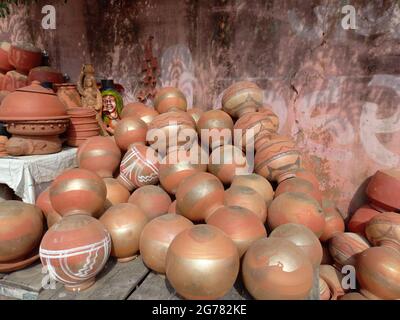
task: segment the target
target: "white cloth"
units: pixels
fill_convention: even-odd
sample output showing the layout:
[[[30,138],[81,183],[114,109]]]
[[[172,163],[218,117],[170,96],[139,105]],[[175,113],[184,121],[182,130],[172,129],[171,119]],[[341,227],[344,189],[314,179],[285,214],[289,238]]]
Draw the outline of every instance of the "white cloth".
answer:
[[[45,155],[26,156],[14,157],[10,156],[0,158],[0,183],[7,184],[25,203],[35,203],[37,197],[44,189],[48,187],[53,180],[62,172],[67,169],[77,167],[77,163],[76,158],[77,148],[64,148],[61,152],[53,154]]]

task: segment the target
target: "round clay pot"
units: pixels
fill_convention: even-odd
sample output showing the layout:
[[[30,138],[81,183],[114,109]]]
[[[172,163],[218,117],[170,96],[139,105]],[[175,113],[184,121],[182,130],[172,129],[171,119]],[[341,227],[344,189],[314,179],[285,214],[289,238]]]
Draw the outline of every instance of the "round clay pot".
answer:
[[[128,117],[130,118],[125,118],[119,121],[115,129],[114,135],[116,143],[121,150],[124,151],[128,150],[130,145],[136,143],[145,144],[146,141],[147,127],[146,123],[137,117]]]
[[[255,214],[246,208],[231,206],[224,206],[217,209],[206,221],[208,225],[212,225],[218,228],[231,238],[237,247],[239,252],[239,256],[242,257],[254,241],[268,236],[263,224]]]
[[[320,190],[314,188],[313,184],[303,179],[295,177],[284,180],[280,183],[275,191],[275,197],[276,197],[286,192],[293,192],[304,193],[312,197],[316,200],[322,205],[322,194]]]
[[[148,221],[148,219],[144,212],[137,206],[129,203],[121,203],[113,206],[104,213],[99,220],[103,224],[110,234],[112,242],[111,256],[116,257],[119,262],[127,262],[132,260],[136,257],[139,250],[139,246],[140,236],[144,228]]]
[[[343,233],[345,230],[345,225],[342,216],[338,210],[333,202],[327,199],[322,199],[322,207],[324,211],[325,217],[325,225],[323,233],[320,237],[320,241],[327,241],[332,238],[335,234],[339,233]]]
[[[313,280],[313,269],[311,263],[302,250],[288,240],[277,238],[264,238],[254,242],[247,251],[243,259],[242,270],[244,285],[252,296],[258,300],[303,300],[307,298],[312,288]]]
[[[154,99],[154,106],[156,110],[160,113],[165,113],[171,111],[177,110],[186,111],[187,109],[187,103],[186,98],[182,91],[177,88],[173,87],[164,87],[157,91],[157,93]]]
[[[204,299],[209,300],[221,298],[232,288],[238,275],[240,264],[238,251],[232,240],[217,228],[209,225],[198,225],[187,229],[178,234],[172,242],[167,252],[166,265],[166,274],[169,281],[173,288],[182,296],[187,299]]]
[[[183,216],[175,214],[167,214],[156,218],[149,222],[143,229],[140,239],[140,250],[141,256],[146,266],[156,272],[165,274],[166,270],[166,260],[168,248],[177,235],[193,226],[192,222]]]
[[[188,110],[187,109],[187,113],[192,117],[196,124],[196,126],[201,116],[204,112],[202,109],[198,108],[192,108]]]
[[[28,85],[28,80],[27,76],[21,73],[14,70],[11,70],[6,73],[3,79],[3,83],[2,90],[7,90],[5,91],[13,92]]]
[[[320,190],[320,183],[318,179],[315,175],[315,174],[310,171],[303,168],[300,168],[296,170],[295,169],[294,173],[297,178],[300,178],[306,180],[312,184],[313,184],[315,190]]]
[[[345,294],[345,291],[342,286],[342,282],[344,275],[339,271],[333,267],[334,266],[322,264],[319,268],[319,272],[320,278],[324,280],[328,286],[330,290],[330,294],[331,296],[330,300],[337,300],[337,299]]]
[[[320,300],[327,301],[325,300],[330,300],[331,296],[331,293],[329,287],[326,282],[327,281],[323,280],[320,276],[319,281],[320,299]]]
[[[255,214],[259,218],[262,223],[265,223],[267,216],[267,207],[265,202],[261,195],[258,192],[251,188],[243,186],[232,186],[225,191],[224,202],[226,206],[237,206],[245,208],[249,210]]]
[[[29,84],[34,81],[39,81],[40,83],[49,82],[55,84],[59,84],[64,82],[64,78],[62,74],[58,71],[48,66],[39,66],[41,67],[36,67],[30,70],[29,73],[28,78],[28,82]]]
[[[121,203],[127,203],[130,196],[130,192],[115,179],[113,178],[103,178],[103,180],[106,186],[107,192],[107,194],[105,204],[105,208],[106,210],[110,208],[112,206]]]
[[[241,149],[235,146],[229,145],[224,145],[214,149],[209,158],[208,171],[220,179],[223,184],[231,184],[235,175],[243,175],[250,174],[250,168],[247,162],[247,160]]]
[[[102,137],[98,136],[89,138],[86,142],[79,147],[77,154],[77,160],[79,168],[89,170],[94,172],[103,178],[108,178],[112,177],[115,170],[119,167],[121,159],[121,152],[113,139],[108,137]]]
[[[151,220],[157,217],[168,213],[169,206],[171,205],[171,199],[169,195],[161,188],[157,186],[151,185],[143,186],[134,191],[129,198],[128,202],[136,205],[145,213],[149,220]]]
[[[392,247],[400,251],[400,214],[392,212],[384,212],[386,213],[381,213],[372,218],[366,225],[365,230],[365,234],[370,243],[374,246],[383,246]]]
[[[49,229],[55,224],[59,222],[62,218],[63,217],[56,212],[57,211],[52,211],[47,214],[46,219],[48,229]]]
[[[350,265],[355,266],[357,257],[364,251],[370,247],[368,241],[363,237],[354,233],[347,232],[343,233],[339,233],[329,240],[329,250],[331,255],[335,262],[335,264],[339,269],[346,265]]]
[[[105,184],[101,178],[96,174],[90,171],[83,169],[71,169],[65,171],[53,181],[50,187],[50,200],[52,205],[56,212],[63,216],[78,214],[95,215],[104,209],[104,204],[106,199],[107,191]]]
[[[15,67],[17,71],[27,75],[30,70],[41,65],[42,61],[42,52],[31,44],[25,43],[20,43],[16,44],[12,44],[10,49],[9,56],[9,63]]]
[[[124,107],[121,113],[121,119],[124,119],[130,117],[139,118],[143,121],[148,125],[152,122],[152,121],[159,113],[155,110],[149,107],[144,104],[139,102],[134,102],[136,103],[130,103],[124,106]]]
[[[322,235],[325,225],[325,218],[323,210],[317,201],[313,198],[305,194],[301,193],[286,192],[275,198],[272,202],[268,209],[268,223],[272,230],[283,224],[290,223],[295,223],[304,225],[313,231],[318,238]]]
[[[272,125],[274,129],[274,132],[277,132],[279,128],[280,123],[279,118],[276,113],[273,112],[271,108],[271,107],[264,105],[258,109],[258,112],[268,116],[269,120],[269,121]]]
[[[76,84],[68,83],[63,83],[59,84],[54,84],[53,87],[55,89],[57,96],[63,104],[64,105],[66,109],[83,107],[82,106],[81,99]]]
[[[224,204],[224,188],[222,183],[216,177],[211,174],[203,172],[199,172],[184,179],[178,187],[176,194],[177,205],[176,206],[177,213],[184,216],[192,221],[199,221],[207,219],[216,209]]]
[[[50,191],[49,193],[50,187],[48,187],[42,192],[41,192],[36,201],[36,206],[41,209],[45,217],[47,217],[48,213],[55,211],[51,204],[50,197]]]
[[[177,201],[175,199],[171,204],[168,209],[168,213],[171,214],[176,214],[176,205]]]
[[[356,267],[357,272],[356,275],[361,288],[360,292],[369,299],[378,299],[391,300],[400,299],[400,253],[395,249],[388,247],[374,247],[368,249],[361,253],[357,260]]]
[[[15,68],[9,63],[8,58],[9,52],[11,48],[11,44],[8,42],[3,41],[3,42],[0,43],[0,72],[6,73],[9,71],[13,70]]]
[[[400,170],[396,169],[389,169],[387,170],[380,170],[375,173],[371,178],[366,189],[366,193],[371,202],[371,206],[380,211],[396,211],[400,210]]]
[[[256,111],[262,105],[263,97],[263,93],[261,89],[254,83],[249,81],[243,81],[235,83],[226,89],[222,97],[222,106],[224,111],[228,113],[235,118],[239,118],[246,113]]]
[[[349,231],[355,233],[357,233],[363,236],[365,236],[365,228],[367,223],[374,217],[380,214],[380,211],[378,211],[374,209],[368,205],[364,205],[355,212],[351,217],[349,221],[347,226]]]
[[[37,249],[43,234],[43,216],[40,209],[36,206],[18,201],[9,200],[0,203],[0,263],[8,263],[21,261],[27,258],[29,254],[31,254],[34,249]]]
[[[254,174],[242,175],[238,175],[234,177],[231,186],[243,186],[248,187],[253,189],[261,195],[264,199],[267,206],[268,207],[274,196],[274,191],[269,181],[263,177],[257,174],[253,173]]]
[[[357,292],[351,292],[346,294],[339,298],[341,299],[338,300],[369,300],[366,297],[361,294]]]
[[[43,238],[40,247],[40,258],[44,266],[46,266],[51,277],[64,284],[67,290],[76,291],[85,290],[94,284],[96,275],[100,272],[105,265],[109,257],[111,248],[111,239],[109,234],[101,222],[92,217],[85,215],[71,215],[63,218],[49,229]]]

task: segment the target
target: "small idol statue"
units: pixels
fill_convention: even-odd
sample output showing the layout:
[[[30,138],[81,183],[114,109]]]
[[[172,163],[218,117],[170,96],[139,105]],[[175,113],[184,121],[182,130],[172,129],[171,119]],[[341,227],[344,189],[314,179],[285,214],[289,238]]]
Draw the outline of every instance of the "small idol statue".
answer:
[[[101,90],[102,100],[102,119],[106,127],[107,132],[111,133],[112,135],[117,124],[120,119],[120,115],[122,111],[123,107],[123,100],[119,92],[115,88],[113,80],[102,80],[102,86]]]

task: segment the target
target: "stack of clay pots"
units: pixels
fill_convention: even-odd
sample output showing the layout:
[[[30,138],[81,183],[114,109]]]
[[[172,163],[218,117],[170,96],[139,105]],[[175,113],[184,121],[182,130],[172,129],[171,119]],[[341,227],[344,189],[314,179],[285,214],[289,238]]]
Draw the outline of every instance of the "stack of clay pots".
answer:
[[[0,136],[0,157],[4,157],[8,155],[6,149],[6,144],[8,140],[9,139],[5,136]]]
[[[100,134],[100,127],[97,121],[96,116],[96,112],[89,108],[71,108],[67,109],[67,112],[70,117],[70,125],[66,133],[67,139],[67,145],[76,147],[79,146],[83,143],[89,138]]]

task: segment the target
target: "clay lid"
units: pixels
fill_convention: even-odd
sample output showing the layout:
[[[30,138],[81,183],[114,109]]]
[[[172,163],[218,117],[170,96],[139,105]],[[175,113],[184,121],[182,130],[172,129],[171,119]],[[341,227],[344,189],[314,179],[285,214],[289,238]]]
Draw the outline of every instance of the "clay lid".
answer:
[[[42,120],[65,119],[69,118],[64,106],[57,96],[51,89],[47,89],[41,86],[38,81],[33,81],[31,85],[19,89],[7,95],[2,102],[0,108],[0,120],[6,121],[17,120]]]

